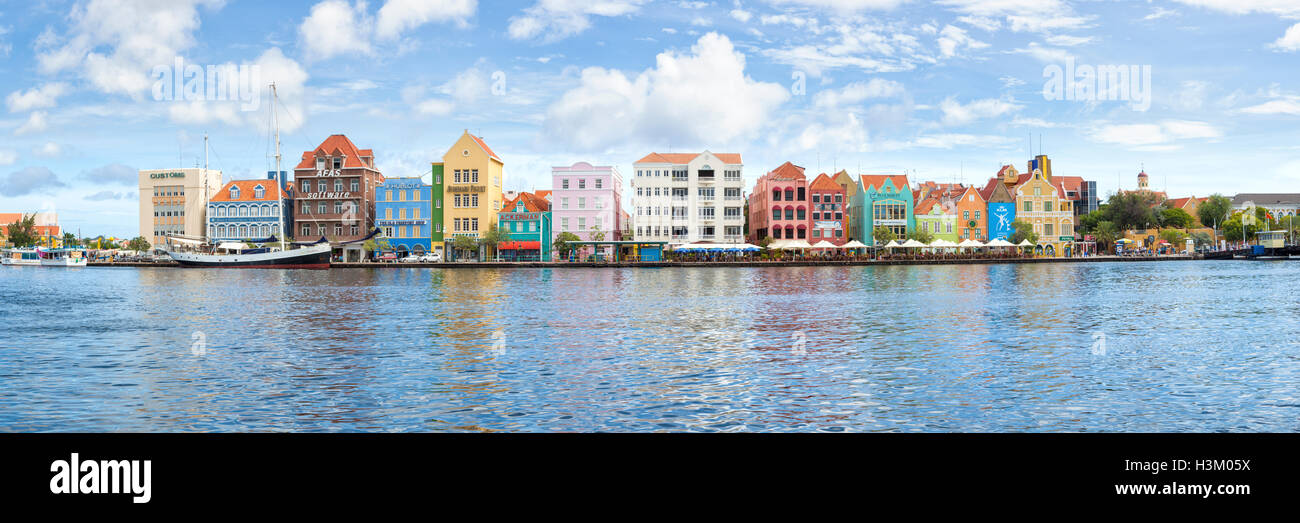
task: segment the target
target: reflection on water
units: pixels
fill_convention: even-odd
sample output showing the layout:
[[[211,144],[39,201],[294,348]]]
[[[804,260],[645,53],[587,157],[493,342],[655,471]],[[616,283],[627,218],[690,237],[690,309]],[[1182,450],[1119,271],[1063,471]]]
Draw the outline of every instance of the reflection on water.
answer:
[[[0,431],[1291,431],[1300,428],[1300,322],[1295,321],[1300,264],[1225,262],[855,267],[457,270],[408,269],[307,271],[2,268],[0,275]]]

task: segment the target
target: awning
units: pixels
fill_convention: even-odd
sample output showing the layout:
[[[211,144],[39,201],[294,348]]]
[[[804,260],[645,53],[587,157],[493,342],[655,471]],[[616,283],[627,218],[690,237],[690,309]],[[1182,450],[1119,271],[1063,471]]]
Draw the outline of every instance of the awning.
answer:
[[[502,242],[498,244],[498,250],[540,250],[541,246],[541,241],[508,241],[506,242]]]

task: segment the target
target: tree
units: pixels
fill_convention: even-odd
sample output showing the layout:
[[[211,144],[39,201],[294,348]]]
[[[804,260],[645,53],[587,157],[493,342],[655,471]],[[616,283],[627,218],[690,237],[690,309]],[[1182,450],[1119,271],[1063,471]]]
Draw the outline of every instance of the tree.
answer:
[[[472,238],[465,236],[455,236],[453,243],[453,249],[459,253],[470,251],[477,251],[478,242]]]
[[[137,236],[129,241],[126,246],[128,250],[137,251],[147,251],[151,248],[149,243],[143,236]]]
[[[605,232],[601,230],[599,226],[593,225],[589,234],[590,241],[605,241],[606,237]]]
[[[1194,221],[1192,216],[1182,209],[1176,208],[1164,209],[1161,213],[1161,221],[1163,226],[1184,229],[1190,227]]]
[[[7,226],[6,233],[9,242],[16,247],[26,247],[34,245],[39,240],[39,236],[35,229],[35,214],[24,214],[19,220]]]
[[[69,232],[65,232],[62,238],[62,244],[64,247],[77,245],[78,241],[75,235]]]
[[[908,232],[907,237],[908,239],[915,240],[922,243],[928,244],[934,241],[934,237],[930,232],[920,229],[915,229]]]
[[[876,243],[881,244],[885,244],[891,241],[894,241],[898,239],[895,233],[890,229],[882,226],[878,226],[873,231],[873,237]]]
[[[1160,232],[1160,238],[1167,242],[1171,245],[1176,247],[1182,245],[1186,239],[1186,235],[1178,230],[1170,229],[1165,229]]]
[[[1197,214],[1200,221],[1204,226],[1211,227],[1221,227],[1226,221],[1232,205],[1230,200],[1226,197],[1216,193],[1208,198],[1205,202],[1200,203],[1197,208]]]
[[[1208,233],[1203,231],[1199,231],[1192,234],[1191,237],[1194,241],[1197,248],[1209,247],[1213,245],[1213,237]]]
[[[769,236],[765,236],[757,241],[753,244],[765,250],[774,240]]]
[[[1093,233],[1098,225],[1102,222],[1109,221],[1105,211],[1099,209],[1084,215],[1080,216],[1078,230],[1080,233],[1087,234]],[[1115,224],[1111,222],[1112,226]]]
[[[565,231],[558,234],[553,243],[555,250],[560,253],[561,257],[567,257],[572,251],[576,249],[576,246],[571,245],[571,242],[577,242],[582,240],[574,233]]]
[[[1116,194],[1108,198],[1105,210],[1107,218],[1114,223],[1121,229],[1145,229],[1159,223],[1152,208],[1155,204],[1153,195],[1143,193],[1130,192]]]
[[[1121,232],[1117,226],[1112,222],[1108,221],[1103,221],[1096,224],[1091,234],[1095,237],[1097,243],[1101,246],[1101,250],[1106,250],[1113,246],[1115,241],[1121,238]]]
[[[1033,231],[1033,225],[1027,222],[1020,220],[1015,220],[1012,225],[1015,231],[1009,238],[1009,243],[1018,244],[1025,240],[1036,244],[1038,241],[1038,234]]]
[[[392,250],[391,244],[389,243],[388,239],[382,236],[378,236],[363,242],[362,246],[365,251],[370,252],[380,252]]]
[[[497,224],[494,223],[489,225],[489,229],[481,236],[479,243],[484,246],[488,247],[489,250],[494,251],[501,242],[509,241],[510,237],[509,232],[498,227]]]

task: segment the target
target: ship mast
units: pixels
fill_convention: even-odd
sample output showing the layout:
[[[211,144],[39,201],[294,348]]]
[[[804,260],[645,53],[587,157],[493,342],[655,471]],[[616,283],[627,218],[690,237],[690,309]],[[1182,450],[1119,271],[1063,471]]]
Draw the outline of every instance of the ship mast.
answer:
[[[278,226],[281,245],[281,250],[288,251],[287,234],[285,228],[284,217],[288,210],[285,207],[285,196],[283,182],[281,179],[281,157],[278,120],[275,107],[277,98],[276,87],[274,81],[270,85],[272,97],[272,117],[275,135],[275,180],[277,185],[278,205],[279,210],[278,217]]]

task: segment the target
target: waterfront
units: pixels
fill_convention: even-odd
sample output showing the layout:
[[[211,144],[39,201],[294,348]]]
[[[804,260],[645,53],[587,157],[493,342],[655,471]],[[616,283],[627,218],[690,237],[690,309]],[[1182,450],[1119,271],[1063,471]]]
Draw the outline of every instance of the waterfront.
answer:
[[[1293,262],[1181,261],[1163,262],[847,267],[553,269],[337,269],[328,271],[180,270],[162,268],[0,269],[0,431],[1235,431],[1293,431],[1300,428],[1300,324],[1295,319],[1300,265]]]

